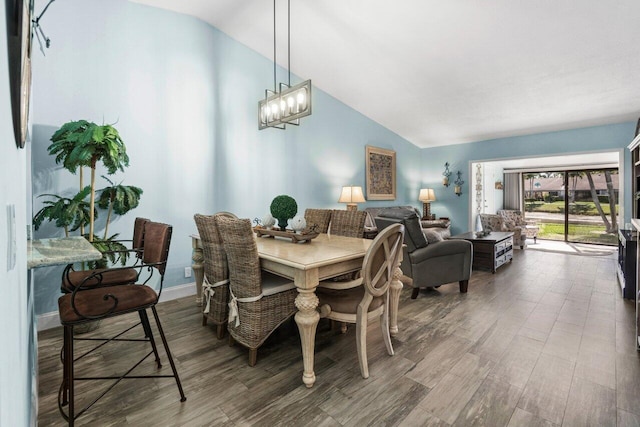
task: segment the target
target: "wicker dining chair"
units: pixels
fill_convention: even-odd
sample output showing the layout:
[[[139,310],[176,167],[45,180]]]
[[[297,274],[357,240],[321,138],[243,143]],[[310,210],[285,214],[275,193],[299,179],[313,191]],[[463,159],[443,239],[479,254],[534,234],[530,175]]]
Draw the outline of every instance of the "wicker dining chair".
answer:
[[[120,268],[108,274],[98,274],[110,269],[109,268],[84,270],[75,270],[74,265],[70,263],[63,272],[61,283],[61,293],[72,293],[75,287],[84,282],[84,285],[101,286],[109,286],[136,283],[140,270],[136,268]],[[115,240],[123,244],[129,244],[131,247],[124,251],[118,251],[117,256],[123,256],[127,254],[134,255],[134,260],[133,267],[139,264],[142,260],[143,246],[144,248],[143,233],[145,225],[150,219],[138,217],[134,222],[133,238],[129,240]],[[85,279],[90,276],[92,277],[92,283],[85,283]]]
[[[249,348],[249,365],[254,366],[257,361],[257,350],[275,329],[294,314],[297,310],[294,304],[297,292],[294,282],[261,270],[257,247],[249,219],[235,219],[224,216],[217,216],[215,220],[219,228],[227,258],[230,283],[230,295],[228,328],[231,345],[235,341]]]
[[[200,237],[203,249],[204,260],[203,301],[203,314],[202,325],[206,326],[209,321],[216,326],[218,339],[222,339],[225,334],[228,317],[229,288],[228,269],[226,255],[215,218],[220,215],[238,219],[236,215],[228,212],[220,212],[213,215],[194,214],[194,218]]]
[[[332,212],[330,209],[323,209],[307,208],[304,213],[304,217],[308,228],[319,233],[327,233],[328,230]]]
[[[333,210],[331,214],[331,220],[329,230],[329,234],[334,235],[349,237],[363,238],[364,234],[364,230],[367,213],[364,211]]]
[[[404,228],[400,223],[386,228],[376,236],[365,256],[362,267],[362,276],[350,282],[344,282],[322,281],[316,292],[318,297],[321,317],[337,321],[356,324],[356,340],[358,357],[362,378],[369,378],[366,341],[368,321],[376,318],[380,320],[383,340],[389,355],[394,354],[389,331],[389,289],[402,248]]]
[[[58,397],[59,412],[71,427],[75,420],[121,381],[125,379],[156,378],[175,378],[182,403],[186,400],[182,387],[156,308],[162,289],[172,233],[172,226],[165,224],[149,221],[144,226],[144,250],[142,254],[142,263],[134,267],[123,267],[110,269],[88,277],[70,293],[62,295],[58,300],[60,320],[64,330],[63,349],[63,378]],[[151,349],[141,359],[132,364],[131,368],[119,375],[114,375],[109,366],[106,376],[75,376],[75,365],[85,356],[104,345],[115,342],[126,342],[130,344],[137,341],[149,342]],[[139,312],[140,322],[113,337],[105,338],[89,338],[100,343],[96,347],[76,357],[74,353],[74,341],[86,339],[74,337],[74,328],[94,320],[114,317]],[[171,368],[171,374],[139,375],[132,373],[149,356],[154,355],[158,371],[162,367],[147,312],[150,307]],[[95,381],[98,380],[114,380],[94,400],[78,412],[75,406],[75,382],[80,381]],[[98,275],[118,275],[120,271],[127,268],[133,268],[146,271],[144,283],[126,285],[104,286],[95,287],[91,285]],[[145,337],[139,339],[125,338],[124,334],[139,325],[143,327]],[[147,285],[157,273],[159,277],[158,291]],[[127,350],[122,350],[124,360],[128,360]],[[92,366],[99,364],[99,359],[92,359]],[[134,353],[139,354],[136,347]]]

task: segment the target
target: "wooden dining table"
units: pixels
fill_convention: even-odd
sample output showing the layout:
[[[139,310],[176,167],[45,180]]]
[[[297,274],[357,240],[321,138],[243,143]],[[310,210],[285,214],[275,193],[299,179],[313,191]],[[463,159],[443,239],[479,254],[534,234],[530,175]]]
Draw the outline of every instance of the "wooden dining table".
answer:
[[[297,310],[295,320],[300,333],[304,368],[302,380],[307,387],[312,387],[316,379],[314,371],[314,353],[316,329],[319,322],[318,301],[315,291],[320,281],[361,269],[365,254],[373,241],[369,239],[352,238],[325,234],[321,234],[313,240],[303,243],[293,243],[287,239],[267,237],[256,237],[257,248],[262,269],[290,279],[295,283],[298,293],[295,302]],[[400,293],[403,286],[401,280],[400,259],[394,273],[390,289],[390,299],[389,322],[391,336],[398,332],[397,316]],[[192,267],[196,281],[197,293],[196,302],[202,305],[203,264],[204,260],[199,234],[192,234],[193,260]]]

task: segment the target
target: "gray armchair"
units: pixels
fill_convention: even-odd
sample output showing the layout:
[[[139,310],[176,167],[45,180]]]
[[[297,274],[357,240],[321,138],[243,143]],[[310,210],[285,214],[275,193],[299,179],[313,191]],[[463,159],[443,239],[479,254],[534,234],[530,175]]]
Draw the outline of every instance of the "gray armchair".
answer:
[[[464,240],[448,240],[432,243],[428,243],[422,231],[419,218],[415,212],[400,211],[398,212],[386,212],[375,218],[377,229],[381,230],[393,224],[399,223],[405,226],[403,257],[401,268],[403,273],[406,277],[402,281],[413,286],[412,300],[416,298],[420,288],[437,287],[446,283],[459,282],[460,293],[466,293],[471,272],[472,264],[473,248],[471,242]]]

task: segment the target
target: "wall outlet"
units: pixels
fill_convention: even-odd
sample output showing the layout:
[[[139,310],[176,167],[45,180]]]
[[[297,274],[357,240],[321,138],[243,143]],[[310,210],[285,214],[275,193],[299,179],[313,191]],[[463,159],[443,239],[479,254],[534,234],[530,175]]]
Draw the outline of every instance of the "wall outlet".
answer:
[[[186,278],[190,278],[192,274],[192,272],[191,267],[185,267],[184,272],[184,277]]]

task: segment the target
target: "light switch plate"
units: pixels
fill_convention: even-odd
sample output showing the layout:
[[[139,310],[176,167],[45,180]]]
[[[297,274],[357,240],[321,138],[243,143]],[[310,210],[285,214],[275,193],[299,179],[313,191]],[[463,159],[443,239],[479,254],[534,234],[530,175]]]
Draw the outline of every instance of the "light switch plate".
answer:
[[[7,271],[11,270],[15,267],[16,261],[16,236],[15,213],[15,204],[11,204],[6,206],[7,214]]]

